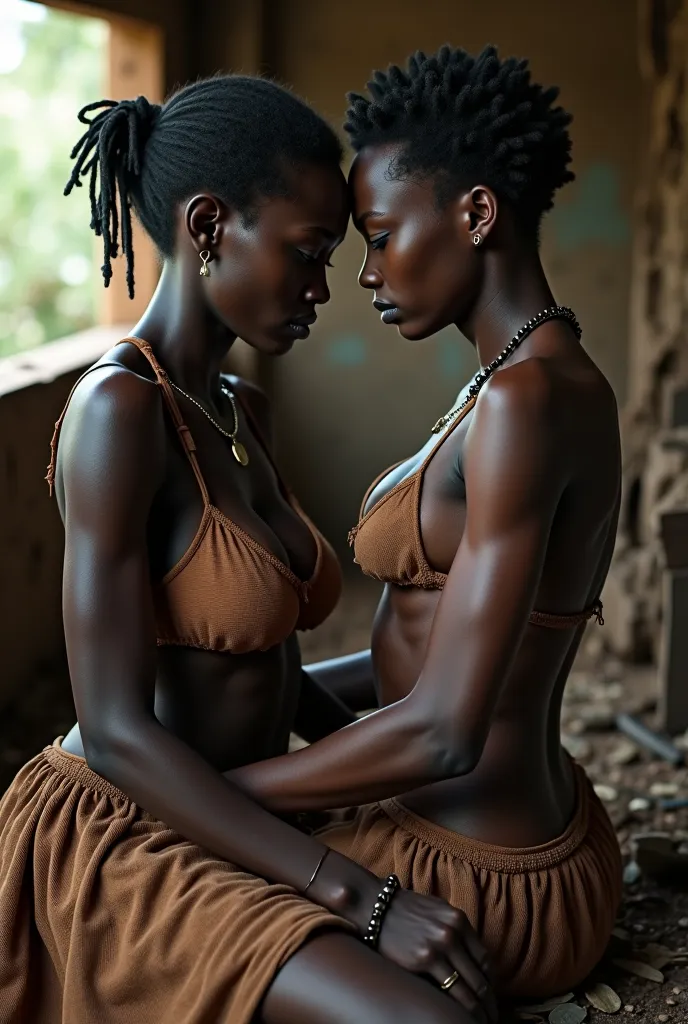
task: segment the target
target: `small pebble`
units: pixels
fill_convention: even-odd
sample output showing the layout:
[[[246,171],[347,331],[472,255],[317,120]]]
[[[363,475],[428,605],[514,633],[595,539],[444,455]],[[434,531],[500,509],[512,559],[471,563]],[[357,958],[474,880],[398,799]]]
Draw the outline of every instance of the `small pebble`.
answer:
[[[617,766],[624,766],[629,764],[638,758],[639,752],[637,747],[631,740],[621,740],[614,749],[608,756],[607,760],[610,765]]]
[[[652,797],[661,798],[668,798],[675,797],[678,792],[678,785],[674,783],[657,782],[652,784],[649,791]]]
[[[673,995],[677,995],[681,994],[682,990],[680,987],[676,986],[672,989]]]
[[[639,880],[641,873],[639,866],[635,861],[629,861],[629,862],[624,869],[623,878],[624,883],[631,885]]]
[[[640,923],[634,923],[632,926],[633,931],[639,934],[645,932],[645,924],[638,922]]]
[[[678,925],[679,927],[684,928],[688,928],[688,917],[684,917],[680,919],[679,918]]]
[[[618,797],[618,792],[614,787],[603,784],[594,785],[594,791],[601,801],[608,803],[615,801]]]
[[[672,1007],[677,1005],[677,1003],[675,999],[671,998],[667,998],[666,1001],[667,1005]]]
[[[652,807],[650,801],[642,797],[638,797],[633,799],[629,802],[628,809],[633,813],[643,812],[648,810]]]
[[[657,1016],[656,1020],[662,1024],[666,1023],[670,1019],[668,1014],[661,1014]]]
[[[592,748],[589,741],[577,735],[562,734],[562,744],[566,750],[575,760],[582,761],[590,757],[592,753]]]
[[[613,710],[611,706],[605,704],[597,703],[580,708],[579,717],[583,724],[585,730],[596,731],[605,731],[611,729],[614,724],[615,718]]]
[[[623,1010],[627,1013],[633,1013],[635,1008],[633,1005],[625,1005]]]

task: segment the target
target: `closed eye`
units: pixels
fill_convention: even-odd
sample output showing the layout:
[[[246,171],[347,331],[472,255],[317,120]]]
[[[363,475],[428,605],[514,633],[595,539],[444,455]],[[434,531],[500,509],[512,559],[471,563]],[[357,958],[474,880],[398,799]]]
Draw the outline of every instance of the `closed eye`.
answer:
[[[389,234],[387,233],[370,240],[370,246],[375,250],[382,250],[384,249],[389,238]]]
[[[310,252],[298,249],[297,252],[305,262],[309,263],[315,263],[320,258],[318,254],[310,253]],[[333,265],[328,259],[325,264],[328,267],[333,267]]]

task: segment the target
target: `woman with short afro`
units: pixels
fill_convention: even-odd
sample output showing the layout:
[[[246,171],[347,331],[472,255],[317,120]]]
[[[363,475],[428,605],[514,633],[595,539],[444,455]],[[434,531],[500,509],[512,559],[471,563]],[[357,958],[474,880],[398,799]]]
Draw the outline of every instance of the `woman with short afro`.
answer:
[[[611,387],[580,343],[581,331],[573,311],[556,303],[537,247],[540,222],[559,188],[571,179],[569,115],[555,104],[557,92],[532,82],[526,60],[501,60],[491,46],[477,56],[446,46],[432,56],[416,53],[405,67],[376,72],[365,96],[351,95],[346,128],[356,154],[349,179],[354,222],[367,248],[360,276],[384,322],[413,344],[446,328],[457,327],[475,348],[481,369],[448,410],[428,425],[428,442],[372,482],[350,540],[361,571],[385,583],[373,629],[372,650],[310,668],[311,676],[358,708],[376,705],[379,711],[299,752],[240,769],[233,777],[244,790],[276,813],[367,804],[322,835],[328,845],[382,875],[390,871],[415,892],[438,895],[466,913],[492,958],[499,992],[518,999],[558,995],[581,983],[605,951],[621,896],[621,858],[614,830],[586,775],[561,746],[560,719],[564,687],[588,620],[603,621],[600,596],[614,548],[620,496],[620,449],[617,409]],[[444,986],[460,983],[452,972]]]

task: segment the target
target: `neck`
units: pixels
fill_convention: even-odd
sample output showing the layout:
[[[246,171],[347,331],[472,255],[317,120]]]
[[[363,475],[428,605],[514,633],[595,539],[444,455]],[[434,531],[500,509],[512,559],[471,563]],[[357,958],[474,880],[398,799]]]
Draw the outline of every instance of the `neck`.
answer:
[[[485,252],[485,268],[483,284],[479,298],[466,322],[456,323],[462,333],[475,345],[481,365],[485,366],[495,359],[521,327],[531,318],[546,308],[553,306],[555,302],[543,270],[537,251],[528,249],[516,259],[505,260],[503,252]]]
[[[155,293],[144,314],[132,332],[147,341],[151,346],[164,369],[179,387],[201,397],[209,397],[217,392],[221,368],[228,352],[236,338],[209,310],[195,281],[191,279],[188,271],[175,262],[166,261]]]

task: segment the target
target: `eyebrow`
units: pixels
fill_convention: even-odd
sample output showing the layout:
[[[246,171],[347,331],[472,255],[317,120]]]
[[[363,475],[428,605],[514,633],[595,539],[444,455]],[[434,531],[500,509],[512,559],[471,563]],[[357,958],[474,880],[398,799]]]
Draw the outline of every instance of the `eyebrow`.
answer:
[[[357,219],[359,223],[363,224],[367,219],[374,218],[379,218],[384,216],[384,214],[378,211],[372,210],[364,213]]]
[[[312,224],[305,226],[305,230],[319,233],[327,239],[331,241],[336,241],[339,236],[337,235],[329,229],[319,225]]]

